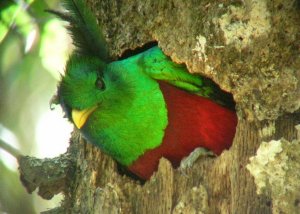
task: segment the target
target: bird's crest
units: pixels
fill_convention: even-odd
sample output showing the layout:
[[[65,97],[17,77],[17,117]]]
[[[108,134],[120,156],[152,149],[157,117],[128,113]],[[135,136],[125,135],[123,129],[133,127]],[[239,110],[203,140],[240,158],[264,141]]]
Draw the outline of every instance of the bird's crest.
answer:
[[[68,12],[56,11],[58,10],[47,9],[46,12],[52,13],[64,21],[68,22],[69,24],[67,28],[72,37],[74,44],[76,48],[75,52],[80,55],[91,56],[99,57],[103,62],[109,62],[108,52],[105,40],[101,30],[97,23],[97,22],[91,11],[89,10],[83,0],[62,0],[63,6]]]

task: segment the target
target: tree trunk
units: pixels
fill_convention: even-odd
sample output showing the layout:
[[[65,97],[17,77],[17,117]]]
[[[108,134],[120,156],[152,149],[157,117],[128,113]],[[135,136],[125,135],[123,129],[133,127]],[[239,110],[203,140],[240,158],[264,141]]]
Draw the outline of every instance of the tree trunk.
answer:
[[[93,146],[86,142],[74,131],[68,154],[73,161],[72,170],[66,170],[64,191],[66,197],[60,208],[47,212],[52,213],[209,213],[298,213],[299,201],[300,166],[295,163],[300,158],[300,154],[296,149],[300,144],[295,127],[299,123],[300,89],[300,22],[298,2],[291,0],[269,0],[219,1],[193,0],[149,1],[90,0],[86,3],[93,11],[102,27],[109,45],[111,56],[116,58],[129,49],[133,50],[150,42],[157,41],[162,50],[176,62],[186,64],[190,72],[199,73],[209,77],[234,96],[239,120],[233,146],[216,158],[201,158],[189,169],[174,169],[167,160],[161,159],[158,172],[143,184],[118,172],[116,163]],[[296,179],[287,183],[293,186],[285,191],[289,198],[277,194],[271,179],[273,175],[269,173],[262,181],[257,175],[268,170],[255,165],[249,158],[255,155],[262,142],[277,140],[288,147],[282,146],[280,152],[275,153],[274,160],[284,153],[288,158],[283,167],[285,175],[277,178],[285,187],[288,175]],[[290,206],[280,206],[279,200],[287,202]],[[266,184],[260,189],[255,185],[259,184]],[[293,166],[295,170],[287,171],[289,166]],[[271,157],[269,162],[274,167]],[[254,169],[261,169],[259,173]]]

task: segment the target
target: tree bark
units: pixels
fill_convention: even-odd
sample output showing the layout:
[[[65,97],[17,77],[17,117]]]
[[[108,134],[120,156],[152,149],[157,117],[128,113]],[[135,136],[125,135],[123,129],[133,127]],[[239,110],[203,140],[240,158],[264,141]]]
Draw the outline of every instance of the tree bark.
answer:
[[[174,169],[167,160],[161,159],[158,171],[144,184],[118,172],[116,163],[93,146],[85,142],[75,130],[68,153],[72,157],[74,170],[67,176],[64,189],[65,198],[61,208],[47,212],[88,213],[254,213],[294,213],[299,207],[299,194],[286,203],[292,204],[289,208],[274,205],[275,192],[269,183],[259,195],[256,186],[258,181],[255,172],[247,169],[250,157],[255,156],[262,142],[284,138],[288,141],[295,140],[293,145],[300,144],[295,127],[299,123],[300,89],[300,40],[299,9],[297,1],[269,0],[219,1],[194,0],[148,1],[88,0],[87,4],[94,12],[105,34],[112,57],[116,58],[129,49],[133,50],[150,42],[157,41],[162,50],[177,63],[185,63],[190,72],[199,73],[212,79],[224,89],[232,93],[236,101],[239,120],[236,133],[232,147],[215,158],[201,158],[189,169]],[[299,169],[292,172],[296,180],[300,178]],[[293,153],[292,163],[300,158],[300,154]]]

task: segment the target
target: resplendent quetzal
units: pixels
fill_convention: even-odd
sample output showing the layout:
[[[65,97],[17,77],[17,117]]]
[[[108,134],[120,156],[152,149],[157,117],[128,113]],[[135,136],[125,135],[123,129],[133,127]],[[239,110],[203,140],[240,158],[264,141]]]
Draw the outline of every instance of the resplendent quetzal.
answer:
[[[187,156],[197,147],[203,147],[212,151],[217,155],[231,146],[235,132],[237,122],[237,118],[233,108],[233,102],[228,94],[222,91],[210,80],[203,77],[190,74],[184,65],[180,65],[173,62],[156,46],[136,55],[117,61],[110,60],[103,35],[92,14],[82,0],[64,0],[64,7],[69,11],[65,13],[57,11],[47,10],[69,23],[68,29],[72,36],[76,49],[67,62],[65,74],[62,79],[58,88],[58,99],[69,118],[76,126],[87,140],[98,147],[132,172],[143,179],[148,179],[158,167],[159,158],[164,157],[171,161],[174,166],[178,166],[183,158]]]

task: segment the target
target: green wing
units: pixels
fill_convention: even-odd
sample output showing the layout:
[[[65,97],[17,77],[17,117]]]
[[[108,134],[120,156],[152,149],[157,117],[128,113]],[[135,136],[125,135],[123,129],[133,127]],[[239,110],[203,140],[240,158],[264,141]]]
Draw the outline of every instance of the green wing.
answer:
[[[188,72],[185,65],[178,64],[174,63],[171,59],[162,52],[160,48],[156,46],[142,53],[140,57],[139,63],[145,73],[154,79],[159,80],[165,81],[177,87],[195,94],[212,99],[216,102],[229,108],[234,108],[234,102],[232,96],[228,93],[222,90],[211,80],[207,78],[198,75],[194,75]]]

